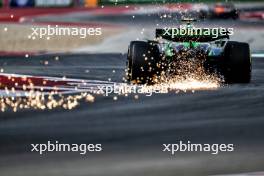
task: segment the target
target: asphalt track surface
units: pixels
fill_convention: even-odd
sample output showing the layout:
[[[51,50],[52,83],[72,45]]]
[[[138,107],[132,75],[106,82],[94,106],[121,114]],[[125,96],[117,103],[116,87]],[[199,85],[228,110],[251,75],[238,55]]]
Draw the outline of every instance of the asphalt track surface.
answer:
[[[253,69],[252,82],[248,84],[239,84],[223,86],[215,90],[188,91],[179,93],[171,92],[167,94],[157,94],[150,97],[139,95],[139,99],[135,99],[134,95],[124,96],[119,96],[117,101],[112,100],[114,95],[107,97],[97,95],[94,103],[81,102],[79,106],[71,111],[59,109],[41,111],[37,110],[25,110],[14,113],[10,111],[0,114],[0,176],[21,175],[25,176],[46,175],[106,176],[142,175],[146,176],[175,175],[212,175],[264,171],[264,152],[263,148],[264,120],[264,58],[253,58]],[[54,59],[55,55],[33,56],[29,58],[19,57],[1,57],[0,62],[6,73],[11,73],[76,78],[90,80],[110,80],[120,83],[124,75],[126,55],[118,53],[92,54],[61,54],[58,61]],[[49,153],[41,156],[36,153],[30,152],[31,148],[30,144],[47,143],[48,140],[53,141],[57,140],[63,143],[103,143],[103,152],[97,153],[92,153],[82,156],[77,153]],[[164,143],[176,143],[180,140],[195,143],[222,143],[226,144],[231,143],[235,145],[235,151],[228,153],[222,152],[217,155],[213,155],[207,152],[179,152],[172,156],[168,153],[162,151]],[[43,61],[49,61],[49,65],[45,65]]]
[[[120,96],[117,101],[113,101],[112,96],[107,97],[97,96],[95,103],[81,103],[79,107],[70,111],[59,109],[43,111],[31,110],[26,110],[17,113],[7,112],[0,114],[0,151],[1,155],[0,162],[1,175],[73,175],[122,175],[201,175],[219,174],[236,172],[259,171],[263,170],[264,154],[263,147],[264,121],[263,117],[264,109],[263,76],[264,58],[253,58],[253,78],[252,83],[245,85],[235,85],[223,87],[216,90],[208,90],[175,94],[174,92],[148,97],[141,95],[137,101],[132,94],[128,97]],[[75,78],[105,80],[111,77],[112,81],[121,82],[124,74],[125,60],[125,54],[95,54],[65,55],[60,57],[59,61],[55,61],[52,55],[26,59],[16,58],[1,58],[1,63],[4,63],[6,72],[54,76],[65,76]],[[62,154],[52,153],[42,156],[30,152],[30,143],[47,143],[48,140],[53,141],[57,140],[63,143],[103,143],[104,151],[99,154],[90,154],[83,156],[66,153]],[[163,143],[175,143],[179,140],[185,141],[189,140],[193,143],[233,143],[236,147],[235,152],[216,155],[208,153],[179,153],[172,157],[167,153],[161,153]],[[48,59],[50,66],[44,66],[41,62]]]

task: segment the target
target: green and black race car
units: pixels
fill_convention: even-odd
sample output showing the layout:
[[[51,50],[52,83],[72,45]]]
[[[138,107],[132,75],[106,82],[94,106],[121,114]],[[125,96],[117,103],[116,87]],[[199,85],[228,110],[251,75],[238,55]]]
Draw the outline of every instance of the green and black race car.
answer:
[[[196,62],[202,63],[202,66],[206,72],[217,74],[224,78],[226,83],[249,83],[251,79],[251,61],[249,44],[235,41],[229,41],[229,37],[233,32],[232,30],[223,28],[195,28],[191,23],[191,19],[186,19],[187,24],[180,28],[170,28],[156,29],[156,36],[155,40],[141,41],[133,41],[129,44],[127,59],[127,80],[134,83],[142,84],[155,82],[155,80],[165,72],[169,72],[171,74],[180,74],[174,69],[181,66],[182,60],[191,60]]]

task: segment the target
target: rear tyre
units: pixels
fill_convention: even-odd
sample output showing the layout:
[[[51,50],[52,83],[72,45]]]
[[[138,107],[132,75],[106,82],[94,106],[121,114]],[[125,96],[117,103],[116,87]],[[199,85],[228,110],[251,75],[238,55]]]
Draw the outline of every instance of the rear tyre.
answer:
[[[127,58],[127,80],[130,82],[144,84],[149,83],[153,83],[154,81],[154,77],[159,74],[158,62],[159,58],[159,51],[157,45],[153,44],[143,41],[132,41],[129,46]]]
[[[230,41],[226,44],[224,52],[225,61],[224,70],[223,76],[224,74],[225,82],[228,83],[249,83],[251,79],[251,64],[250,49],[248,43],[243,43]]]

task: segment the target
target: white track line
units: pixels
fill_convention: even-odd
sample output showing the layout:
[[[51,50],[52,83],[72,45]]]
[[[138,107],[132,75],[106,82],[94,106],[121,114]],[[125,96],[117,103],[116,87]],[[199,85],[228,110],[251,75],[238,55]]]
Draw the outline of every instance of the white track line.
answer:
[[[257,58],[264,58],[264,53],[252,53],[251,56]]]

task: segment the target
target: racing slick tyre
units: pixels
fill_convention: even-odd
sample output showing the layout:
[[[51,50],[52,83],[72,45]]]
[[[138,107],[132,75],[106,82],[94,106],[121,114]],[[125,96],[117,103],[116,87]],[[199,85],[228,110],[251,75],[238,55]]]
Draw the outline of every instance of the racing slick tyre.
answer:
[[[251,79],[251,61],[249,44],[231,41],[228,41],[226,45],[224,51],[225,63],[224,70],[224,74],[225,82],[228,83],[249,83]]]
[[[159,58],[160,54],[157,45],[153,44],[143,41],[132,41],[128,49],[127,62],[127,80],[133,83],[141,83],[139,84],[153,83],[154,81],[154,77],[159,74],[158,63]]]

